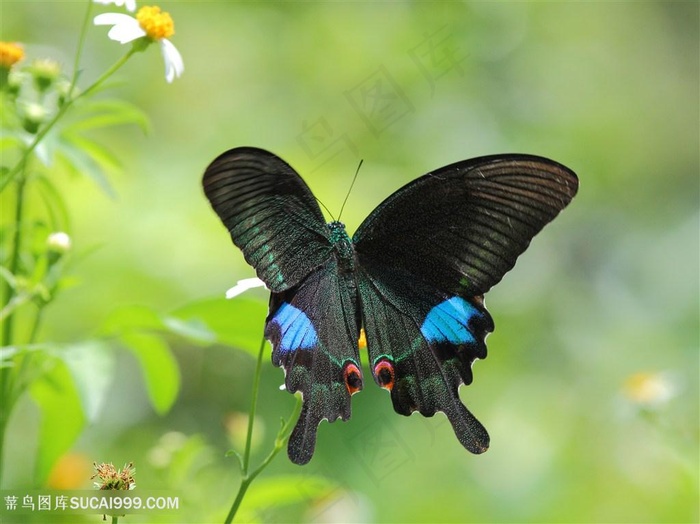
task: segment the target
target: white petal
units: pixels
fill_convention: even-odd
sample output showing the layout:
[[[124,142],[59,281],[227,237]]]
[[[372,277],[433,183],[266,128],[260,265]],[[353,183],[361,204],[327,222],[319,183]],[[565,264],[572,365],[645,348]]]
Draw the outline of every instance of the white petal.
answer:
[[[265,283],[257,277],[239,280],[236,285],[228,290],[227,290],[226,294],[226,298],[229,299],[234,297],[244,292],[249,289],[257,287],[265,287]]]
[[[109,38],[124,44],[146,35],[146,33],[141,27],[136,19],[128,15],[119,13],[105,13],[99,15],[94,18],[94,25],[113,25],[108,34]]]
[[[166,74],[166,79],[168,83],[172,82],[174,78],[179,78],[184,71],[184,64],[180,53],[170,41],[166,39],[161,39],[160,44],[165,64]]]
[[[134,18],[126,14],[118,13],[105,13],[95,16],[93,21],[95,25],[115,25],[121,23],[125,18],[132,19]]]
[[[113,4],[117,6],[125,6],[128,11],[133,12],[136,8],[136,4],[135,0],[92,0],[96,3],[107,5]]]

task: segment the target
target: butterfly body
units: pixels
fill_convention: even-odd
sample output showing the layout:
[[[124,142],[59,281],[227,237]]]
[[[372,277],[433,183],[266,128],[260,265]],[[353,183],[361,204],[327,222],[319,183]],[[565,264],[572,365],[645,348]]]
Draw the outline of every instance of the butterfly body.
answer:
[[[413,181],[382,202],[350,238],[342,222],[326,222],[308,187],[290,166],[271,153],[256,148],[237,148],[222,154],[206,170],[203,181],[205,193],[249,263],[272,292],[264,334],[273,345],[272,363],[284,369],[286,390],[303,393],[303,408],[287,448],[293,462],[303,464],[312,459],[319,422],[350,418],[350,397],[364,386],[358,343],[361,327],[366,335],[370,371],[375,382],[390,393],[395,412],[406,415],[416,411],[428,417],[444,411],[463,447],[476,454],[488,449],[489,435],[459,399],[459,385],[472,383],[472,362],[486,357],[485,336],[494,329],[493,319],[485,308],[482,295],[502,278],[529,243],[530,239],[574,197],[578,183],[574,173],[557,163],[529,155],[502,155],[469,160],[441,168]]]

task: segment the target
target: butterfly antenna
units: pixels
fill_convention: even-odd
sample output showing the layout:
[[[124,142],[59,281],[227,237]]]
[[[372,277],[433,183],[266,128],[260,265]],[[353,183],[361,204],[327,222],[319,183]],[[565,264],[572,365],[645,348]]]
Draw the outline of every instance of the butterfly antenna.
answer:
[[[359,171],[363,163],[363,159],[361,159],[359,163],[349,189],[344,200],[339,213],[338,219],[339,221],[342,215],[343,211],[343,210],[351,192],[356,180],[358,176]]]
[[[332,212],[329,209],[320,199],[316,198],[316,200],[320,205],[329,215],[334,222],[336,220],[333,216]]]

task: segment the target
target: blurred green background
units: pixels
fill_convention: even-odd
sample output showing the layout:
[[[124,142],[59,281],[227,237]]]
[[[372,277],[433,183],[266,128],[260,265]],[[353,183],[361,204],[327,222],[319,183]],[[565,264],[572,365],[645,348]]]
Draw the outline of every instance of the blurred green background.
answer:
[[[232,447],[240,450],[258,343],[263,327],[267,296],[257,290],[231,304],[221,297],[238,279],[254,276],[203,197],[199,179],[208,162],[228,148],[246,145],[266,148],[293,164],[323,203],[337,215],[359,160],[365,161],[342,217],[350,232],[389,194],[417,176],[455,161],[486,154],[520,152],[547,156],[572,168],[580,176],[581,190],[570,207],[535,239],[511,273],[486,298],[497,328],[489,338],[489,358],[475,364],[475,383],[461,390],[462,399],[491,432],[491,450],[472,457],[459,445],[442,413],[430,419],[395,416],[388,395],[370,384],[353,399],[353,417],[348,423],[321,424],[316,453],[310,465],[300,469],[281,454],[252,488],[240,516],[244,522],[698,522],[699,408],[699,4],[695,2],[389,2],[161,2],[176,21],[172,41],[184,56],[185,75],[168,86],[156,45],[126,64],[112,93],[141,107],[153,120],[150,134],[128,126],[99,135],[118,155],[125,169],[111,178],[117,197],[110,200],[89,179],[66,176],[56,180],[70,207],[76,262],[70,271],[80,281],[47,310],[41,340],[69,342],[93,336],[118,312],[137,304],[165,314],[205,304],[221,323],[246,332],[244,347],[192,343],[173,336],[168,341],[178,363],[181,389],[170,412],[155,414],[134,357],[120,351],[97,422],[89,424],[46,481],[33,473],[38,414],[27,400],[13,419],[6,451],[5,486],[90,486],[91,462],[136,463],[137,488],[179,490],[187,502],[186,522],[222,522],[240,481],[235,459],[223,455]],[[1,1],[2,40],[24,42],[28,57],[51,56],[70,69],[85,2]],[[278,389],[284,374],[270,364],[267,348],[261,390],[255,462],[270,449],[281,418],[290,416],[294,397]],[[106,37],[106,27],[92,27],[88,34],[81,84],[88,84],[125,51]],[[95,13],[119,9],[96,6]]]

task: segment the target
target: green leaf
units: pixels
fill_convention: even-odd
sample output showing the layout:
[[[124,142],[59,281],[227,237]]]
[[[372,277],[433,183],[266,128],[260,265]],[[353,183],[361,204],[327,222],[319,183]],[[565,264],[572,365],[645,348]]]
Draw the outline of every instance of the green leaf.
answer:
[[[168,411],[176,399],[180,384],[180,373],[176,362],[168,346],[159,336],[145,333],[128,332],[121,335],[121,339],[132,352],[140,363],[150,400],[155,410],[162,415]]]
[[[201,344],[210,344],[216,341],[216,337],[205,323],[197,319],[190,319],[184,320],[180,318],[171,316],[164,316],[149,307],[140,305],[120,307],[111,313],[101,327],[100,333],[106,336],[113,336],[129,331],[139,330],[144,331],[167,331],[176,335]]]
[[[147,134],[150,130],[150,122],[147,116],[141,109],[134,105],[124,101],[115,99],[93,101],[79,106],[79,110],[74,111],[72,122],[63,129],[71,131],[69,132],[87,131],[110,126],[129,124],[133,124],[137,125]]]
[[[170,332],[183,337],[191,341],[203,344],[210,344],[216,342],[216,336],[202,320],[198,319],[193,319],[185,320],[171,316],[164,316],[163,322]]]
[[[19,354],[20,350],[19,348],[12,346],[6,346],[4,347],[0,347],[0,367],[13,367],[15,363],[11,361],[15,355]]]
[[[225,454],[225,457],[235,456],[237,458],[239,467],[242,472],[244,468],[244,462],[243,457],[240,453],[235,450],[231,449],[232,450],[228,450]]]
[[[0,166],[0,187],[4,188],[7,183],[9,183],[8,175],[10,171],[9,167],[4,166]]]
[[[9,148],[21,148],[25,145],[19,136],[13,132],[3,129],[3,133],[0,137],[0,151]]]
[[[310,474],[301,474],[297,475],[283,475],[258,479],[251,485],[241,506],[242,513],[240,521],[248,521],[244,516],[254,514],[272,506],[287,505],[297,503],[308,503],[326,498],[330,496],[339,489],[336,483],[322,476]]]
[[[84,342],[62,347],[52,353],[64,362],[73,378],[84,413],[89,423],[95,421],[107,396],[115,370],[115,355],[107,343],[97,340],[89,340]]]
[[[222,297],[198,301],[181,307],[170,313],[170,317],[189,322],[197,321],[206,326],[217,342],[242,349],[256,357],[263,334],[264,324],[267,312],[267,304],[261,300],[239,297],[229,300]]]
[[[8,269],[3,266],[0,266],[0,279],[7,283],[14,291],[17,287],[17,280],[15,276]]]
[[[36,466],[36,476],[38,481],[43,483],[57,459],[71,447],[79,435],[86,422],[81,405],[80,396],[69,371],[64,364],[58,364],[51,372],[32,382],[29,391],[31,397],[41,410],[41,418]]]
[[[77,174],[87,176],[93,180],[109,197],[114,198],[116,195],[105,173],[105,169],[115,169],[116,166],[112,165],[109,161],[102,162],[102,156],[106,157],[110,154],[103,150],[101,154],[95,152],[102,147],[90,141],[80,139],[76,140],[71,139],[67,140],[62,137],[60,143],[57,147],[56,152],[62,158],[69,168]],[[90,143],[90,147],[85,145]]]
[[[218,465],[221,461],[220,456],[220,452],[207,442],[205,438],[200,434],[196,434],[188,437],[177,450],[173,452],[171,463],[169,464],[168,471],[169,480],[172,485],[179,486],[188,485],[188,491],[202,489],[206,489],[205,485],[192,483],[192,479],[200,477],[205,469],[212,465]]]
[[[65,133],[62,138],[66,142],[70,143],[80,149],[94,161],[97,165],[101,167],[104,172],[117,172],[121,170],[122,164],[119,158],[110,151],[106,146],[78,134],[69,133]]]
[[[107,336],[117,336],[129,331],[140,330],[150,330],[157,331],[166,328],[160,314],[148,306],[140,305],[121,306],[112,311],[103,323],[99,331],[100,335]]]

